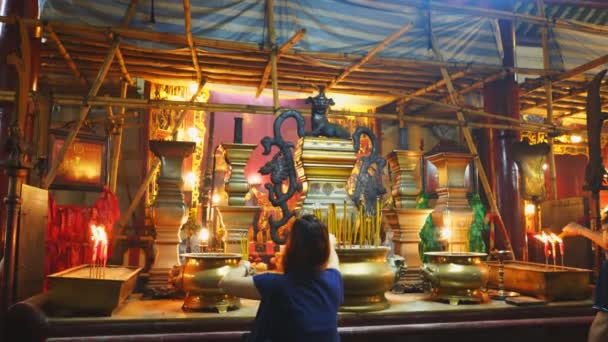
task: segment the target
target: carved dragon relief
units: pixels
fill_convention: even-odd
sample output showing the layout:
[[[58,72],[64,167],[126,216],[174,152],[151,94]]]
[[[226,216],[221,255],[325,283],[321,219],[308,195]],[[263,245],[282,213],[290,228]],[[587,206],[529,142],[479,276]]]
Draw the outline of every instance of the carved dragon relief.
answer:
[[[608,119],[608,114],[601,112],[601,104],[600,89],[603,78],[608,70],[603,70],[594,77],[587,90],[587,102],[586,106],[587,128],[589,155],[589,161],[586,167],[585,174],[586,188],[597,194],[602,188],[603,182],[606,175],[606,169],[604,168],[601,151],[601,133],[604,120]]]
[[[294,144],[283,139],[281,132],[281,127],[284,121],[291,117],[297,121],[297,133],[299,137],[304,137],[304,119],[298,111],[292,110],[287,110],[279,115],[275,120],[273,128],[274,138],[266,136],[260,141],[264,149],[263,155],[270,155],[273,146],[277,146],[279,150],[272,159],[258,170],[263,175],[270,175],[270,182],[264,185],[269,194],[268,198],[272,205],[280,208],[282,212],[282,216],[278,221],[269,216],[269,222],[271,237],[274,242],[278,244],[284,244],[287,238],[286,234],[282,239],[278,233],[279,228],[286,224],[291,218],[295,216],[295,211],[288,209],[288,200],[297,192],[302,191],[302,185],[298,180],[293,158],[293,154]],[[287,189],[282,188],[287,181]]]
[[[386,160],[378,154],[378,148],[377,139],[374,133],[368,127],[359,127],[353,135],[354,147],[355,152],[359,151],[361,144],[361,136],[364,134],[368,136],[371,142],[371,153],[367,156],[360,156],[361,166],[358,174],[352,199],[357,208],[361,205],[361,196],[365,203],[365,207],[368,215],[375,215],[376,209],[376,200],[386,193],[386,189],[383,185],[382,181],[386,164]]]

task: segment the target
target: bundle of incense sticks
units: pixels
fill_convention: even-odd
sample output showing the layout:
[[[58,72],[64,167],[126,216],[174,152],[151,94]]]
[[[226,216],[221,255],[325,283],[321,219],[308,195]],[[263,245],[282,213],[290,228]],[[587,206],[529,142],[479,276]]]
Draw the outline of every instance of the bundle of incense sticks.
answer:
[[[376,200],[376,213],[373,215],[367,215],[363,205],[360,205],[356,217],[354,214],[348,215],[348,211],[346,201],[344,203],[342,216],[338,217],[336,205],[332,203],[328,205],[327,213],[325,216],[322,210],[318,208],[313,209],[313,213],[316,217],[327,225],[329,233],[334,234],[336,241],[338,247],[348,248],[354,245],[365,246],[373,246],[377,247],[381,244],[380,237],[382,222],[382,210],[380,201]]]

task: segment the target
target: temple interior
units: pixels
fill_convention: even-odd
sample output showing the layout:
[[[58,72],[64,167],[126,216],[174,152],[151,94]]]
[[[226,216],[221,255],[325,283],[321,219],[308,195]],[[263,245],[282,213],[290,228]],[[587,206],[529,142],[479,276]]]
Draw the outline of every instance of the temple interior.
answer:
[[[586,341],[595,313],[592,307],[605,250],[583,236],[566,236],[562,228],[572,221],[599,233],[608,207],[607,136],[603,130],[608,94],[604,79],[608,57],[608,3],[600,0],[323,0],[244,0],[240,1],[168,0],[0,0],[0,199],[0,341],[243,341],[253,322],[260,302],[227,294],[216,285],[226,273],[245,259],[258,273],[282,271],[281,252],[296,218],[309,213],[321,220],[335,237],[345,295],[338,317],[338,332],[342,341]]]

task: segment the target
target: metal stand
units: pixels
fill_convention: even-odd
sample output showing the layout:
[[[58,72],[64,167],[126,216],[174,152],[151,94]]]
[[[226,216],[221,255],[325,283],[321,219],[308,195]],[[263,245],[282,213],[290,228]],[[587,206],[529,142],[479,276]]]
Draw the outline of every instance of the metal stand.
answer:
[[[499,263],[498,270],[498,290],[489,291],[489,295],[491,299],[500,300],[504,300],[509,297],[515,297],[520,295],[519,293],[511,291],[505,291],[504,286],[504,261],[508,256],[512,255],[512,252],[507,250],[495,250],[490,253],[497,259]]]
[[[6,216],[5,239],[3,280],[1,286],[1,299],[0,313],[4,313],[14,303],[15,295],[15,279],[16,249],[17,243],[19,214],[21,206],[21,186],[26,178],[30,166],[27,161],[27,157],[28,148],[23,139],[22,132],[16,122],[10,127],[9,136],[4,146],[9,158],[4,161],[0,162],[1,166],[6,169],[6,173],[8,177],[8,192],[4,200],[6,208]]]

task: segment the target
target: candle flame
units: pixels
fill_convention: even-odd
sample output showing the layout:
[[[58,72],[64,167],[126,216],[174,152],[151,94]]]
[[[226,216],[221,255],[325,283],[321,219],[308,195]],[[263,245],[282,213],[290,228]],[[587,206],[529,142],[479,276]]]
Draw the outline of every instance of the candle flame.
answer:
[[[562,243],[562,239],[558,236],[553,233],[550,233],[550,237],[553,242],[555,242]]]

